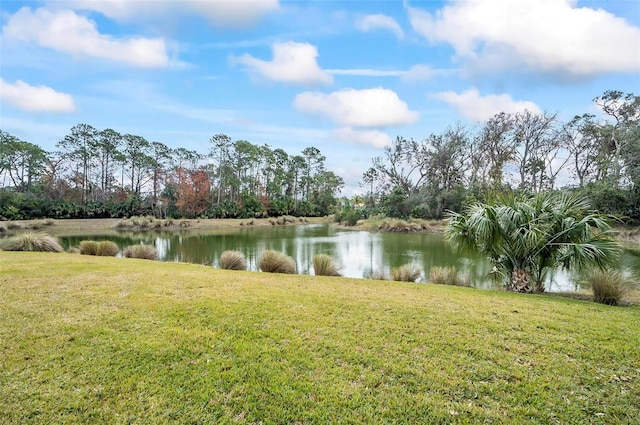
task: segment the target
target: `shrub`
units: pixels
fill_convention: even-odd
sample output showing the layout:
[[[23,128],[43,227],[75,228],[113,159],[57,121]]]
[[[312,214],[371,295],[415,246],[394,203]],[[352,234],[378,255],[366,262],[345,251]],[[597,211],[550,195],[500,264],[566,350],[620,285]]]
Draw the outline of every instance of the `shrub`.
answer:
[[[98,243],[97,251],[96,255],[101,256],[115,256],[119,253],[119,248],[117,244],[111,241],[104,240]]]
[[[123,254],[125,258],[132,258],[154,260],[158,260],[158,253],[155,247],[148,245],[133,245],[127,247],[123,250]]]
[[[391,269],[391,276],[392,280],[396,281],[409,282],[415,282],[420,276],[422,272],[418,266],[414,264],[406,264],[399,267]]]
[[[26,232],[1,240],[0,249],[7,251],[27,251],[50,252],[63,252],[63,248],[55,237],[39,232]]]
[[[617,270],[596,270],[591,273],[586,282],[591,286],[593,293],[595,302],[610,305],[618,305],[627,293],[631,290],[632,284],[631,278],[626,274]]]
[[[345,220],[347,225],[350,226],[355,226],[360,219],[361,217],[361,212],[357,210],[350,210],[345,214],[344,219]]]
[[[272,273],[278,273],[295,274],[296,270],[295,262],[292,258],[274,250],[267,250],[261,254],[258,265],[261,271]]]
[[[97,255],[99,243],[97,241],[89,240],[84,240],[82,241],[81,241],[79,246],[80,254],[85,255]]]
[[[340,267],[334,263],[334,259],[330,255],[324,254],[318,254],[313,257],[312,262],[313,262],[314,274],[317,276],[341,276],[340,271]]]
[[[228,270],[247,270],[247,264],[243,253],[239,251],[231,250],[227,250],[222,253],[220,257],[220,268]]]

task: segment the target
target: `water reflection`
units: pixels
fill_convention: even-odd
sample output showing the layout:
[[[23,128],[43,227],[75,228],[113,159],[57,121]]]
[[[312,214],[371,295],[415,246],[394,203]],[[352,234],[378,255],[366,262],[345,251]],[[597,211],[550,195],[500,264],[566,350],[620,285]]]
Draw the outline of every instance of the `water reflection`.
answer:
[[[244,254],[250,270],[257,271],[258,256],[264,251],[270,249],[285,253],[295,259],[298,273],[313,274],[312,259],[315,254],[324,253],[333,256],[342,266],[343,276],[359,278],[368,276],[373,272],[383,272],[388,275],[391,269],[408,263],[418,264],[424,271],[420,281],[425,281],[431,267],[453,266],[467,275],[475,287],[491,287],[496,284],[488,277],[491,267],[484,257],[477,255],[454,255],[446,246],[441,235],[430,234],[378,233],[337,229],[328,224],[315,225],[287,226],[253,228],[142,233],[130,232],[106,235],[60,237],[65,248],[78,245],[82,239],[111,240],[118,244],[121,249],[129,245],[144,243],[154,245],[157,249],[161,260],[196,263],[218,267],[221,253],[226,250],[238,250]],[[546,284],[549,291],[576,291],[575,277],[563,270],[556,270],[548,276]],[[623,258],[623,266],[640,270],[640,258],[627,255]]]

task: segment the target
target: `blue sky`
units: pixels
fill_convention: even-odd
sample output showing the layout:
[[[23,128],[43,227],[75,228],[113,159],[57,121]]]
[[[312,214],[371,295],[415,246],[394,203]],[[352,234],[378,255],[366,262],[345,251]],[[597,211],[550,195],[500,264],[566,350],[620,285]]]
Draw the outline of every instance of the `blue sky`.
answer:
[[[558,112],[561,120],[595,110],[591,99],[610,89],[640,94],[640,2],[633,0],[586,1],[566,0],[379,1],[191,0],[76,0],[20,1],[5,0],[1,3],[0,68],[0,128],[50,151],[78,122],[138,135],[154,141],[207,153],[211,136],[218,133],[298,154],[306,146],[317,146],[327,158],[326,165],[347,181],[346,196],[359,191],[357,183],[375,156],[398,135],[421,140],[459,122],[473,127],[499,111],[512,112],[523,110]]]

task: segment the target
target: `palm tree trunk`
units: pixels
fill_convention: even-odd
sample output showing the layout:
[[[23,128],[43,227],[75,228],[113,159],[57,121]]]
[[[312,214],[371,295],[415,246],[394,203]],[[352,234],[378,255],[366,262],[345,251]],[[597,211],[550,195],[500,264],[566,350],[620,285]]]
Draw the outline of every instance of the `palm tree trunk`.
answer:
[[[511,279],[507,288],[511,291],[525,293],[529,293],[536,292],[534,288],[531,284],[531,275],[527,270],[518,268],[514,268],[512,272]]]

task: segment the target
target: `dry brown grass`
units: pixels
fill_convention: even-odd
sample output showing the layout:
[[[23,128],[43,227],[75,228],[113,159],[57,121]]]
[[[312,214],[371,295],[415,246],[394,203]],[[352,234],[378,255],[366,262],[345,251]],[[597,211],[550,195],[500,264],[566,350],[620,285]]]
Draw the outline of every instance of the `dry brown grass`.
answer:
[[[99,245],[97,241],[89,240],[84,240],[80,242],[79,247],[79,251],[81,255],[97,255],[98,249],[98,245]]]
[[[393,281],[410,282],[414,282],[422,275],[422,271],[418,265],[412,264],[406,264],[399,267],[391,269],[391,278]]]
[[[259,267],[262,272],[275,273],[292,274],[296,274],[296,265],[294,259],[284,254],[274,250],[268,250],[263,252],[260,256],[258,264]]]
[[[318,276],[341,276],[340,272],[341,268],[336,264],[332,256],[325,254],[317,254],[312,259],[314,274]]]
[[[117,244],[111,241],[105,240],[99,242],[97,251],[96,255],[101,256],[115,256],[119,253],[119,248]]]
[[[235,250],[227,250],[222,253],[220,257],[220,268],[227,270],[247,270],[247,263],[243,253],[239,251]]]
[[[40,232],[35,232],[27,231],[7,238],[1,241],[0,245],[0,249],[6,251],[27,251],[50,252],[63,252],[63,249],[56,237]]]
[[[132,258],[154,260],[158,260],[158,253],[155,247],[148,245],[134,245],[126,247],[123,251],[123,256],[126,258]]]

